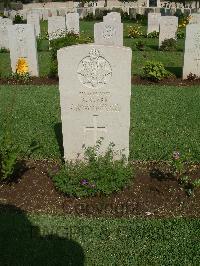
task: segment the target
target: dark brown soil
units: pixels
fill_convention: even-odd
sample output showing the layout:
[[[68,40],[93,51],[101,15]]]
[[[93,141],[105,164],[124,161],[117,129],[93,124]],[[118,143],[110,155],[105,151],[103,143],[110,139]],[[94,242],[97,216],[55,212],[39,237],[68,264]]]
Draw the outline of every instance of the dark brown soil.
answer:
[[[56,79],[45,77],[31,77],[28,81],[12,79],[13,78],[0,78],[0,85],[51,85],[58,84],[58,79]]]
[[[136,162],[132,164],[135,170],[135,176],[131,185],[120,192],[107,196],[86,198],[84,199],[70,198],[56,191],[51,179],[48,175],[49,171],[56,172],[59,168],[58,163],[47,161],[30,161],[26,163],[26,170],[18,180],[9,184],[1,183],[0,188],[0,204],[8,204],[13,205],[25,211],[37,213],[68,214],[74,214],[82,216],[105,217],[175,217],[179,216],[188,217],[200,217],[200,189],[196,189],[195,196],[188,196],[184,188],[169,174],[169,170],[167,164],[160,164],[153,162],[147,164]],[[190,167],[193,171],[189,174],[193,177],[200,176],[200,165],[194,165]]]
[[[180,78],[172,77],[163,79],[163,80],[157,82],[148,80],[141,77],[142,76],[133,75],[132,78],[132,84],[139,85],[166,85],[183,86],[200,85],[200,79],[190,80],[183,80]],[[53,85],[58,84],[58,79],[54,78],[42,77],[31,77],[30,80],[26,81],[13,79],[9,78],[0,78],[0,85]]]
[[[166,78],[160,81],[156,82],[157,81],[152,81],[142,78],[141,76],[133,75],[132,78],[132,84],[141,85],[161,85],[178,86],[185,86],[200,85],[200,79],[190,80],[184,80],[181,78],[174,77]]]

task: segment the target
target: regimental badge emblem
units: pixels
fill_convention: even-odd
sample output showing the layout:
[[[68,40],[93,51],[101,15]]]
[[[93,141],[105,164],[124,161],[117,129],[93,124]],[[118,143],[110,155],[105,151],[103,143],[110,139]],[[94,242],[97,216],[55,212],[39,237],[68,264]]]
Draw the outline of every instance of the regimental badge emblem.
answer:
[[[110,63],[101,55],[100,51],[94,48],[89,52],[89,55],[82,59],[79,64],[78,66],[78,70],[77,71],[78,77],[81,83],[88,88],[94,89],[98,89],[106,85],[109,81],[112,76],[112,69]]]

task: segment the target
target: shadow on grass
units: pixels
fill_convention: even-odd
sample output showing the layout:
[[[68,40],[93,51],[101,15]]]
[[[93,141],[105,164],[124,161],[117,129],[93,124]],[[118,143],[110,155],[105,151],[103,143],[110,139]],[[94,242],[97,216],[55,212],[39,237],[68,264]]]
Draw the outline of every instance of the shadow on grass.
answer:
[[[178,78],[181,78],[182,76],[182,69],[184,68],[180,67],[166,67],[167,70],[172,73]]]
[[[56,137],[59,148],[60,153],[62,158],[64,157],[64,153],[63,142],[62,127],[62,123],[57,123],[56,125],[55,123],[54,130]]]
[[[57,229],[62,230],[59,226],[54,224],[54,228],[50,226],[45,229],[43,224],[44,236],[40,234],[39,227],[32,225],[24,212],[20,209],[12,205],[6,205],[0,204],[0,241],[1,245],[0,254],[0,265],[65,265],[80,266],[84,265],[84,255],[83,250],[79,244],[74,241],[67,238],[67,236],[61,237],[57,235]]]

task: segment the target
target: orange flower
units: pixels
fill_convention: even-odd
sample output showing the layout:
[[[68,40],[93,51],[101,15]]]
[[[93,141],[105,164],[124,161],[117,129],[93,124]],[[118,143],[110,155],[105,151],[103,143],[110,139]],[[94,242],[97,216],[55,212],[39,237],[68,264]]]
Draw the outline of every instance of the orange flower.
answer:
[[[19,58],[16,65],[16,73],[22,75],[23,75],[29,72],[28,64],[25,58]]]

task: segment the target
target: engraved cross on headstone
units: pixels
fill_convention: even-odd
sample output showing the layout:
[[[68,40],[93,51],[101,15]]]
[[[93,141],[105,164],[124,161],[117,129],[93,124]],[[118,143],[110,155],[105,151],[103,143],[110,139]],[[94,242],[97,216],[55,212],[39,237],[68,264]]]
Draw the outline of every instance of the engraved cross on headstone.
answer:
[[[104,133],[102,132],[106,133],[107,131],[105,126],[98,126],[98,120],[97,122],[98,115],[93,115],[93,126],[88,126],[84,128],[84,134],[86,137],[87,132],[91,132],[92,130],[93,134],[93,138],[94,144],[95,145],[98,139],[98,133],[100,132]]]

